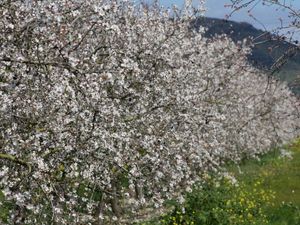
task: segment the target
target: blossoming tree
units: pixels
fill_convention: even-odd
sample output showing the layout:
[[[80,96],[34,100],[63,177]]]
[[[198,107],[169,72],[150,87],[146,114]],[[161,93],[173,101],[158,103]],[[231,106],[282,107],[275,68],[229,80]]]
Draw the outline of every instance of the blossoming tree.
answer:
[[[128,1],[82,0],[11,1],[3,0],[0,6],[0,162],[0,189],[10,206],[6,221],[10,224],[100,224],[111,219],[133,218],[138,216],[140,210],[146,207],[160,207],[166,199],[176,198],[182,201],[182,192],[191,190],[192,185],[199,180],[203,172],[218,169],[225,160],[239,161],[243,157],[254,157],[275,145],[286,141],[299,134],[299,102],[284,85],[263,75],[246,62],[246,54],[250,52],[241,42],[238,46],[224,36],[210,40],[203,37],[203,29],[197,32],[190,29],[191,9],[188,0],[184,11],[163,11],[158,8],[137,8]]]

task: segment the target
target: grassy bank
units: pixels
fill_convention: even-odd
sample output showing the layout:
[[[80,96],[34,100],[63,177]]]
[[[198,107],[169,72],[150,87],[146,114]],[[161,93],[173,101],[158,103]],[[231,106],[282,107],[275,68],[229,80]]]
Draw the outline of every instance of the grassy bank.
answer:
[[[234,166],[228,169],[236,175],[237,179],[246,183],[249,189],[253,188],[253,180],[258,179],[264,180],[262,184],[265,190],[271,190],[275,192],[275,197],[273,201],[274,205],[269,208],[268,215],[270,219],[270,224],[275,225],[284,225],[288,224],[295,225],[300,225],[300,151],[300,138],[294,142],[284,147],[284,151],[277,149],[270,153],[264,156],[259,160],[247,160],[241,164],[240,169]]]

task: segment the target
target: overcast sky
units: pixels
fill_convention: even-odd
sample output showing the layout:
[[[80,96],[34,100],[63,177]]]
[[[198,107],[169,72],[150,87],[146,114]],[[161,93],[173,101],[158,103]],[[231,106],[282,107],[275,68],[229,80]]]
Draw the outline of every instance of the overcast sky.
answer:
[[[256,17],[258,21],[255,20],[249,16],[246,9],[236,12],[230,19],[235,21],[248,22],[257,28],[265,30],[265,27],[269,31],[279,26],[280,26],[280,17],[285,24],[287,24],[291,21],[288,17],[288,12],[280,9],[279,10],[275,7],[268,6],[264,6],[261,4],[257,4],[257,6],[253,9],[252,14]],[[207,9],[206,16],[210,17],[221,18],[225,18],[225,15],[231,12],[230,8],[225,8],[224,5],[230,3],[230,0],[206,0],[206,7]],[[174,4],[180,7],[184,4],[184,0],[160,0],[160,3],[165,7],[169,7]],[[300,9],[300,0],[286,0],[286,2],[291,2],[295,9]],[[300,33],[296,35],[300,38]],[[195,4],[198,0],[194,0]],[[149,3],[152,0],[148,0]]]

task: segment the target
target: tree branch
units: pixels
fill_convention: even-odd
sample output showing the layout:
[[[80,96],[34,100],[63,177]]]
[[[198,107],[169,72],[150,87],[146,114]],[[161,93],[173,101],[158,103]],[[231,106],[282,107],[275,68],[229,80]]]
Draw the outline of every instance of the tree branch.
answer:
[[[24,166],[28,168],[28,172],[31,173],[32,169],[30,164],[27,162],[23,160],[19,159],[12,155],[4,153],[0,153],[0,161],[1,159],[3,160],[7,160],[18,164]]]

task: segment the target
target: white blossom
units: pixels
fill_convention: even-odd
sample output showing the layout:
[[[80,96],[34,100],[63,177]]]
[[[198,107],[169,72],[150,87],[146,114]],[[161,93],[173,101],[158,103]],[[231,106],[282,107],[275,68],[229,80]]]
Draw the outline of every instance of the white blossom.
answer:
[[[11,26],[10,16],[0,16],[1,41],[0,52],[0,189],[7,201],[17,201],[19,208],[26,208],[23,215],[28,224],[85,224],[94,223],[99,218],[110,221],[128,215],[136,216],[143,207],[154,206],[161,207],[166,199],[173,198],[183,202],[182,191],[190,191],[193,184],[201,180],[201,174],[211,171],[217,171],[226,159],[237,162],[245,156],[254,157],[266,152],[275,145],[284,143],[299,135],[299,102],[284,84],[269,78],[247,63],[246,56],[249,52],[248,46],[239,46],[225,36],[208,40],[203,36],[204,28],[197,32],[190,31],[191,8],[170,21],[171,12],[160,13],[159,9],[136,8],[128,1],[62,0],[32,1],[30,8],[23,0],[10,1],[10,11],[14,16],[15,24]],[[6,7],[1,7],[0,15],[7,15]],[[11,210],[12,217],[18,215],[18,210]],[[118,215],[118,206],[122,208],[123,214]]]

